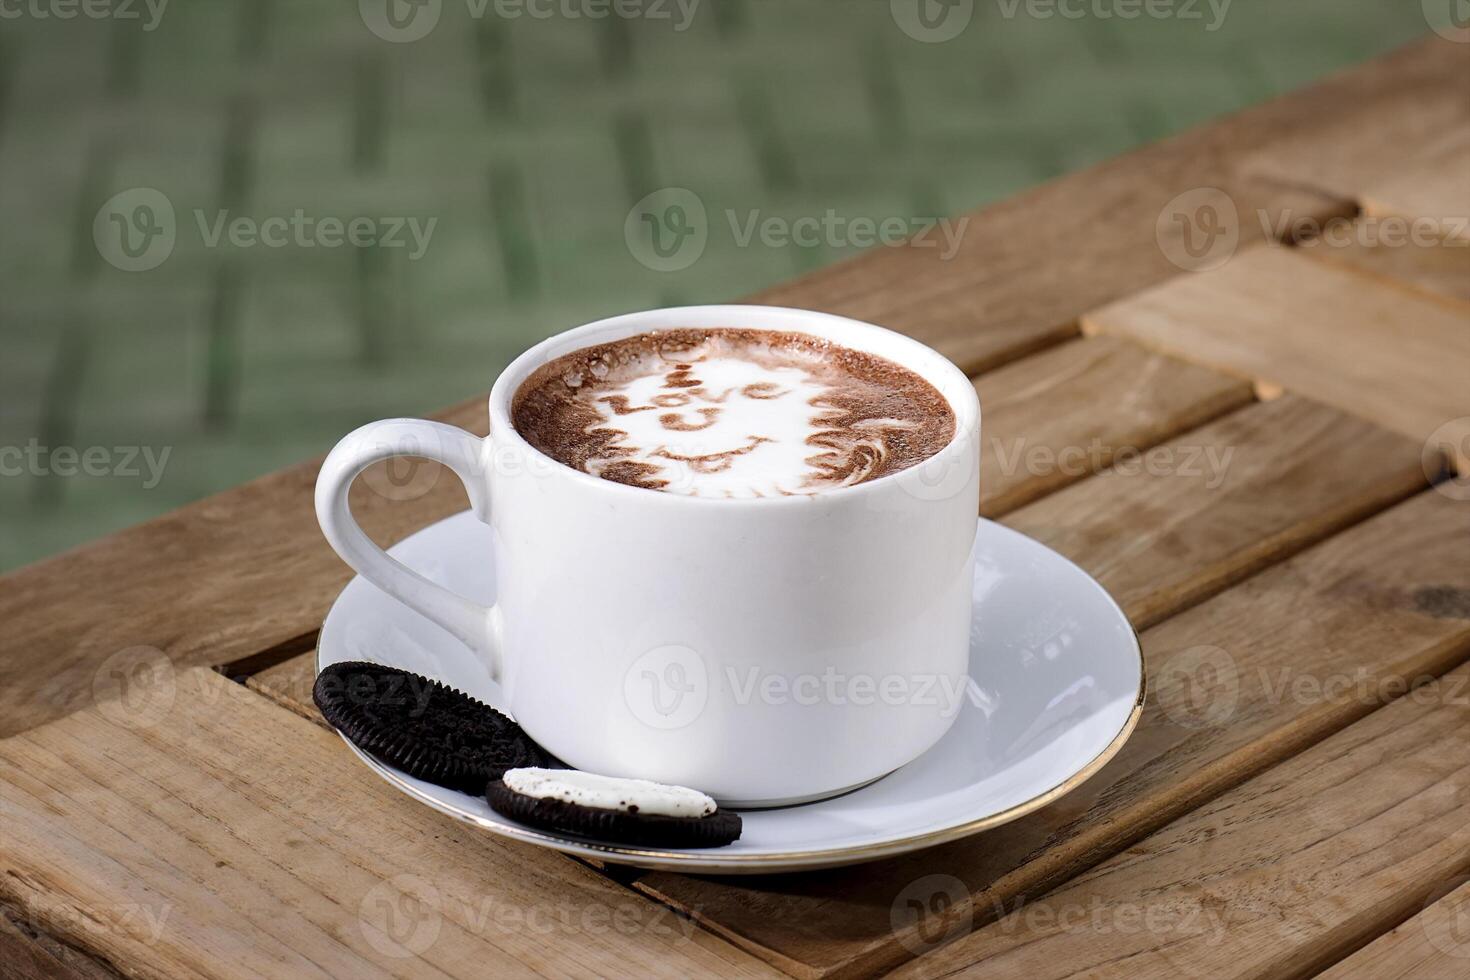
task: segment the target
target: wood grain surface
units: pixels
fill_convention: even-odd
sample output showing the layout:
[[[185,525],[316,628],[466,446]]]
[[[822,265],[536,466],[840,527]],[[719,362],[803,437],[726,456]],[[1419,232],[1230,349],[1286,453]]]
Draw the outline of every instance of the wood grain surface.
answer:
[[[36,923],[23,913],[0,906],[0,980],[116,980],[121,975],[101,962],[61,942],[38,928]]]
[[[860,976],[914,957],[1014,907],[1134,842],[1168,821],[1362,716],[1417,678],[1439,674],[1470,652],[1470,514],[1463,504],[1431,490],[1403,503],[1142,633],[1151,691],[1141,723],[1118,757],[1080,788],[1048,808],[974,838],[883,862],[830,872],[759,879],[704,879],[655,872],[636,883],[797,976]],[[917,889],[931,915],[896,922],[893,910]]]
[[[1329,157],[1379,119],[1395,121],[1405,103],[1434,118],[1451,118],[1461,99],[1451,83],[1461,69],[1461,46],[1431,38],[1308,89],[1059,180],[975,214],[956,257],[941,263],[934,249],[883,249],[768,291],[757,300],[849,314],[896,327],[936,346],[972,372],[995,366],[1073,336],[1082,313],[1159,282],[1177,272],[1157,237],[1160,216],[1178,195],[1206,185],[1226,189],[1246,212],[1325,216],[1352,212],[1353,202],[1300,180],[1247,174],[1243,162],[1289,138],[1313,139]],[[226,663],[309,638],[348,574],[316,532],[310,502],[317,463],[305,463],[5,577],[0,616],[10,627],[0,641],[0,658],[9,666],[0,685],[0,733],[15,733],[86,705],[89,686],[108,659],[139,646],[161,650],[181,664]],[[357,494],[355,506],[369,532],[388,542],[464,506],[460,490],[446,477],[416,499],[389,501],[381,495],[412,496],[418,481],[396,491],[388,480]],[[477,399],[440,415],[459,424],[484,426],[483,408]],[[1257,220],[1241,227],[1242,243],[1258,241],[1268,233]],[[1401,135],[1396,150],[1414,145]]]
[[[1096,577],[1120,603],[1138,628],[1143,628],[1370,513],[1424,487],[1420,447],[1410,440],[1329,408],[1289,395],[1237,412],[1124,461],[1095,478],[1060,491],[1009,515],[1004,523],[1066,554]]]
[[[1365,187],[1361,194],[1363,209],[1369,216],[1401,218],[1432,225],[1442,236],[1455,242],[1470,245],[1470,168],[1465,165],[1470,156],[1470,112],[1466,111],[1459,126],[1448,128],[1430,145],[1420,148],[1410,159],[1398,161],[1392,172]],[[1470,83],[1470,72],[1465,80]]]
[[[1332,245],[1320,239],[1304,244],[1299,248],[1300,254],[1325,261],[1345,263],[1386,283],[1418,289],[1441,296],[1470,302],[1470,244],[1439,239],[1415,241],[1411,240],[1396,244],[1383,242],[1381,230],[1371,220],[1359,219],[1352,224],[1356,230],[1346,230],[1336,236]]]
[[[1446,91],[1435,97],[1380,101],[1351,113],[1333,112],[1330,106],[1308,126],[1277,134],[1243,154],[1239,165],[1243,172],[1359,202],[1397,174],[1416,169],[1415,158],[1435,154],[1470,125],[1470,88],[1466,87],[1467,63],[1464,44],[1438,38],[1419,48],[1419,53],[1437,62]]]
[[[661,873],[644,877],[637,886],[748,942],[773,944],[756,950],[797,975],[853,974],[926,948],[929,942],[889,932],[874,895],[898,894],[929,867],[992,885],[976,896],[981,922],[1013,906],[1017,898],[1116,848],[1127,839],[1279,758],[1452,662],[1470,641],[1470,560],[1454,547],[1470,526],[1439,494],[1423,494],[1143,635],[1153,691],[1142,723],[1123,755],[1071,798],[1019,823],[923,856],[822,875],[728,884]],[[321,723],[309,699],[315,654],[305,654],[252,678],[250,683]],[[850,963],[840,961],[859,935],[878,944]],[[963,927],[929,922],[930,938]],[[1364,633],[1365,608],[1381,612]]]
[[[304,654],[300,654],[246,678],[245,682],[248,687],[309,721],[330,728],[314,705],[312,691],[316,673],[316,651],[312,650]]]
[[[351,572],[328,547],[317,526],[311,501],[319,460],[273,474],[0,579],[0,614],[11,627],[0,643],[0,658],[8,667],[0,686],[0,736],[15,733],[88,704],[98,673],[159,649],[180,664],[227,664],[311,637]],[[418,470],[394,479],[386,465],[375,466],[356,482],[351,499],[353,512],[368,533],[385,545],[469,505],[456,476],[422,461]],[[444,419],[482,433],[486,430],[485,409],[480,405],[447,412]]]
[[[370,977],[521,975],[608,976],[771,975],[769,968],[664,908],[562,855],[499,840],[418,805],[368,774],[334,736],[203,667],[160,674],[152,682],[49,725],[0,742],[0,805],[6,831],[0,838],[0,896],[45,927],[137,976],[281,976]]]
[[[368,774],[310,706],[314,632],[349,572],[321,540],[310,505],[318,461],[302,464],[0,579],[0,976],[750,976],[853,977],[896,967],[902,976],[1311,976],[1464,976],[1470,801],[1470,520],[1457,483],[1430,490],[1444,445],[1470,468],[1470,306],[1460,242],[1386,248],[1356,234],[1385,218],[1432,219],[1443,234],[1469,198],[1461,164],[1470,106],[1464,45],[1432,38],[1299,93],[1052,183],[975,214],[952,260],[922,248],[881,249],[759,294],[756,301],[827,310],[891,325],[935,346],[973,374],[985,405],[985,511],[1065,552],[1104,582],[1143,630],[1151,693],[1138,731],[1104,770],[1051,807],[977,837],[874,864],[811,874],[736,879],[593,869],[557,854],[500,841],[414,803]],[[385,544],[466,505],[453,476],[424,465],[375,469],[354,489],[353,512]],[[1233,256],[1211,271],[1186,272],[1179,208],[1203,192],[1235,209]],[[1356,233],[1339,248],[1297,233],[1332,219]],[[439,416],[484,433],[484,404],[477,398]],[[203,664],[251,675],[238,685]]]
[[[983,375],[975,380],[982,407],[981,514],[996,517],[1110,465],[1117,454],[1146,451],[1167,438],[1251,402],[1251,387],[1238,379],[1159,355],[1117,338],[1099,337],[1068,342]]]
[[[1005,918],[898,971],[897,977],[1025,976],[1034,980],[1084,976],[1100,978],[1253,977],[1308,977],[1337,959],[1337,953],[1381,934],[1418,910],[1444,879],[1470,866],[1470,669],[1466,666],[1420,688],[1190,814],[1066,885],[1020,908]]]
[[[1231,199],[1240,219],[1236,227],[1242,247],[1269,237],[1283,215],[1296,218],[1351,214],[1361,187],[1354,161],[1373,179],[1388,173],[1409,147],[1429,145],[1448,128],[1470,121],[1470,101],[1463,97],[1464,47],[1436,36],[1281,99],[1053,182],[977,213],[952,260],[942,262],[934,249],[902,249],[891,255],[868,255],[761,293],[761,301],[818,308],[887,324],[922,337],[973,372],[1062,336],[1081,310],[1138,290],[1177,272],[1159,241],[1160,216],[1178,195],[1204,188],[1216,188]],[[1332,180],[1316,180],[1325,159],[1344,172]]]
[[[1435,889],[1423,911],[1379,937],[1367,946],[1320,974],[1318,980],[1449,980],[1470,975],[1470,885],[1470,875],[1460,874]]]
[[[1262,246],[1242,251],[1214,271],[1184,274],[1161,285],[1086,314],[1087,330],[1127,336],[1153,348],[1247,377],[1268,380],[1421,441],[1447,422],[1458,420],[1470,430],[1470,389],[1463,380],[1470,376],[1470,306],[1394,287],[1343,266],[1315,261],[1283,246]]]

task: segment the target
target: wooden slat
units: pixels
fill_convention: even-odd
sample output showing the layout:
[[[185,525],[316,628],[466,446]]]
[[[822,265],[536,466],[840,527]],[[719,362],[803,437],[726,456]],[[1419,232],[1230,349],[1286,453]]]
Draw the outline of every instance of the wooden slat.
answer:
[[[0,980],[116,980],[120,975],[104,965],[36,930],[28,916],[0,906]]]
[[[0,616],[10,628],[0,642],[0,660],[8,666],[0,686],[0,736],[9,735],[90,703],[94,673],[111,658],[138,647],[159,648],[181,665],[228,663],[294,641],[318,628],[333,598],[352,574],[328,547],[317,526],[311,501],[319,460],[273,474],[3,578],[0,590]],[[396,490],[382,465],[371,470],[353,487],[353,514],[380,543],[389,544],[429,523],[469,506],[456,476],[425,462],[421,473]],[[488,424],[483,403],[450,411],[445,419],[483,434]]]
[[[1464,96],[1464,46],[1432,36],[1374,62],[1283,98],[1049,184],[975,214],[953,259],[941,262],[937,249],[902,249],[865,256],[762,293],[761,301],[825,309],[896,326],[934,344],[972,373],[1061,334],[1082,310],[1142,289],[1176,272],[1154,239],[1160,213],[1174,196],[1203,186],[1225,190],[1237,208],[1241,246],[1260,241],[1279,216],[1314,217],[1350,213],[1365,179],[1378,179],[1400,161],[1470,122],[1470,100]]]
[[[1077,335],[1077,317],[1087,309],[1164,280],[1179,271],[1155,239],[1160,212],[1176,197],[1204,185],[1225,191],[1242,215],[1267,217],[1238,224],[1241,243],[1262,242],[1286,214],[1324,219],[1353,213],[1354,205],[1345,199],[1265,178],[1234,174],[1234,154],[1227,142],[1196,142],[1187,134],[1053,182],[972,214],[954,258],[942,261],[939,250],[902,247],[876,251],[756,294],[756,302],[822,310],[889,326],[928,342],[969,373],[980,373]],[[1226,122],[1210,134],[1250,142],[1256,134]]]
[[[1118,465],[1094,479],[1069,488],[1009,515],[1004,523],[1066,554],[1099,579],[1141,629],[1364,516],[1424,487],[1420,447],[1395,434],[1323,406],[1289,395],[1239,411]]]
[[[42,980],[54,976],[72,980],[77,974],[68,972],[16,928],[8,919],[0,915],[0,980]]]
[[[1358,186],[1352,179],[1318,183],[1310,179],[1324,160],[1336,162],[1349,148],[1359,160],[1401,157],[1438,139],[1448,126],[1463,125],[1470,117],[1460,91],[1464,68],[1463,47],[1436,36],[1289,96],[1050,183],[975,214],[953,259],[941,261],[937,249],[901,249],[864,256],[762,293],[761,301],[819,308],[893,325],[934,344],[972,373],[1061,335],[1082,309],[1146,287],[1176,272],[1154,238],[1161,211],[1179,194],[1206,186],[1226,191],[1237,209],[1241,245],[1261,241],[1279,216],[1314,217],[1350,213]],[[1394,142],[1379,146],[1373,136],[1392,132]]]
[[[1154,242],[1157,218],[1171,197],[1203,184],[1227,189],[1245,211],[1342,214],[1346,201],[1273,179],[1239,175],[1245,156],[1292,134],[1324,133],[1327,127],[1392,117],[1407,103],[1432,107],[1457,102],[1453,84],[1463,52],[1453,43],[1433,37],[1320,85],[1060,180],[973,215],[957,257],[942,263],[935,249],[884,249],[761,294],[760,301],[842,312],[894,326],[938,346],[970,371],[991,367],[1071,335],[1082,312],[1160,281],[1176,271]],[[9,626],[0,641],[0,659],[8,665],[0,689],[0,733],[17,732],[85,705],[92,675],[110,655],[137,645],[157,646],[181,663],[225,663],[298,639],[314,630],[348,573],[321,541],[311,518],[311,490],[317,464],[303,464],[7,577],[0,591],[0,618]],[[359,508],[365,525],[389,541],[463,506],[459,490],[446,478],[421,500],[394,504],[362,496]],[[459,423],[485,424],[478,398],[445,414]],[[1246,220],[1241,230],[1245,243],[1261,238],[1260,222]]]
[[[314,723],[327,726],[313,702],[312,692],[316,671],[315,667],[317,654],[315,650],[296,656],[247,678],[246,683],[248,687]]]
[[[366,772],[333,735],[206,669],[197,668],[0,743],[1,893],[10,904],[28,908],[51,931],[141,976],[283,976],[366,977],[524,975],[625,976],[770,975],[770,969],[656,904],[558,854],[504,842],[416,804]]]
[[[1159,286],[1087,314],[1083,324],[1089,330],[1127,336],[1153,347],[1194,361],[1278,384],[1421,440],[1452,419],[1470,420],[1470,306],[1398,289],[1344,267],[1313,260],[1287,248],[1265,246],[1243,252],[1215,271],[1185,274]]]
[[[246,686],[278,704],[326,730],[336,732],[322,716],[313,701],[312,690],[315,678],[317,654],[315,650],[298,655],[244,679]],[[606,866],[594,858],[577,858],[595,869]]]
[[[1447,132],[1433,145],[1399,160],[1399,165],[1388,175],[1366,187],[1361,195],[1363,208],[1367,214],[1379,217],[1395,217],[1432,222],[1441,235],[1470,246],[1470,164],[1470,129],[1463,125],[1470,121],[1468,112],[1460,126]],[[1470,87],[1470,72],[1463,81]]]
[[[1470,921],[1470,884],[1466,884],[1466,876],[1462,875],[1451,880],[1452,888],[1438,887],[1435,892],[1447,892],[1418,914],[1320,975],[1317,980],[1453,980],[1470,974],[1470,935],[1465,927]]]
[[[1185,478],[1170,476],[1163,479],[1180,481],[1174,505],[1187,511],[1190,506],[1222,507],[1232,516],[1216,525],[1194,513],[1182,516],[1177,528],[1166,528],[1156,547],[1166,555],[1188,552],[1174,535],[1197,535],[1196,541],[1217,546],[1219,532],[1228,537],[1233,527],[1251,532],[1238,540],[1249,544],[1255,536],[1271,538],[1259,520],[1230,509],[1240,502],[1259,499],[1292,500],[1291,493],[1257,483],[1262,475],[1281,480],[1288,491],[1305,473],[1313,476],[1308,485],[1349,489],[1346,498],[1375,483],[1354,484],[1367,473],[1377,472],[1377,487],[1390,494],[1404,493],[1421,480],[1417,449],[1403,440],[1352,419],[1288,396],[1235,414],[1191,435],[1187,442],[1197,445],[1211,444],[1247,455],[1232,456],[1226,484],[1207,492]],[[254,677],[251,683],[313,716],[309,700],[312,655],[304,655]],[[1052,502],[1072,494],[1080,500],[1105,500],[1104,514],[1135,499],[1154,500],[1162,496],[1157,486],[1130,494],[1128,485],[1140,480],[1112,474],[1042,502],[1034,509],[1047,514]],[[1083,534],[1074,544],[1101,568],[1129,569],[1145,567],[1125,560],[1114,564],[1116,540],[1132,537],[1104,531],[1100,523],[1095,534]],[[1298,500],[1297,509],[1329,523],[1344,519],[1316,493]],[[704,907],[703,914],[716,923],[725,923],[725,908]],[[660,874],[643,886],[674,902],[682,899],[657,891]],[[1120,489],[1098,494],[1094,486],[1114,479]],[[1339,473],[1333,463],[1358,458],[1358,464]],[[786,962],[777,954],[776,962],[810,973],[809,965]],[[1362,506],[1379,506],[1383,500],[1370,491],[1361,500],[1377,501]],[[1257,458],[1252,451],[1276,445],[1280,449]],[[1273,438],[1280,432],[1293,434],[1292,440],[1277,444]],[[1362,466],[1364,460],[1376,460],[1380,468]],[[1145,612],[1148,604],[1146,598],[1135,612]],[[1066,514],[1078,505],[1067,505],[1058,512]],[[835,924],[825,920],[819,924],[831,930]],[[1227,501],[1232,492],[1237,503]],[[1218,427],[1225,435],[1212,434]]]
[[[1443,58],[1443,83],[1450,88],[1441,98],[1380,101],[1358,113],[1347,114],[1328,111],[1298,130],[1279,133],[1242,154],[1241,171],[1361,202],[1368,191],[1415,167],[1415,160],[1436,152],[1470,124],[1470,89],[1466,85],[1466,59],[1463,45],[1447,41],[1426,46],[1424,53]],[[1449,161],[1462,169],[1464,160]]]
[[[1004,920],[924,957],[897,973],[897,977],[1024,976],[1031,980],[1068,977],[1129,978],[1308,976],[1411,914],[1446,876],[1470,868],[1470,686],[1469,667],[1455,670],[1228,793]]]
[[[1383,244],[1369,221],[1363,223],[1363,230],[1344,236],[1341,244],[1329,246],[1320,241],[1302,244],[1299,253],[1322,261],[1344,263],[1360,271],[1389,282],[1460,300],[1470,301],[1470,243],[1438,241],[1434,244]]]
[[[1129,342],[1100,337],[1070,342],[983,375],[975,380],[982,406],[981,514],[997,517],[1109,465],[1118,452],[1147,450],[1167,438],[1252,401],[1249,384],[1145,350]]]
[[[893,911],[910,886],[929,875],[949,875],[973,896],[952,912],[962,932],[966,916],[983,922],[1117,852],[1168,821],[1369,712],[1403,680],[1441,672],[1470,651],[1470,517],[1464,506],[1432,490],[1401,504],[1141,634],[1151,691],[1140,725],[1120,754],[1092,779],[1051,807],[977,837],[891,860],[837,871],[760,880],[704,879],[652,872],[636,886],[690,913],[786,970],[804,976],[855,976],[908,959],[948,932],[945,919],[894,922]],[[1344,678],[1354,681],[1349,695],[1313,697],[1312,692]]]

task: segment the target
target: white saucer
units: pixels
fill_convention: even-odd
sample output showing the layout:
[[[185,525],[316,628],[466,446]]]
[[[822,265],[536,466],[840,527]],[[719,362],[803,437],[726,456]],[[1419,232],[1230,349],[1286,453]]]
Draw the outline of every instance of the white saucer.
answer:
[[[1000,524],[979,520],[969,690],[959,717],[944,738],[920,759],[871,784],[835,799],[780,809],[743,812],[743,837],[726,847],[685,851],[662,851],[586,843],[520,825],[492,811],[485,800],[416,780],[352,747],[370,768],[407,794],[441,811],[501,835],[589,858],[643,867],[699,873],[765,873],[851,864],[943,843],[1016,819],[1070,792],[1118,752],[1139,719],[1144,695],[1143,661],[1136,634],[1117,604],[1091,577],[1062,556]],[[396,666],[441,680],[495,706],[503,695],[476,657],[456,639],[358,577],[338,596],[320,635],[318,665],[361,659]],[[488,557],[494,541],[490,529],[467,511],[441,521],[402,541],[390,552],[429,578],[484,604],[493,601],[496,583]]]

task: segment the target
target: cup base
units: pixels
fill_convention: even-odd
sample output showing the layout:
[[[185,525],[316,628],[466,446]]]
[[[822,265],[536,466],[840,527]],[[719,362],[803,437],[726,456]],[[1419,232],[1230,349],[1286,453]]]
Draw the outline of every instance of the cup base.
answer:
[[[809,795],[765,800],[737,800],[715,797],[716,803],[722,808],[742,810],[764,810],[798,806],[832,799],[858,790],[877,782],[897,769],[867,780],[845,787]]]

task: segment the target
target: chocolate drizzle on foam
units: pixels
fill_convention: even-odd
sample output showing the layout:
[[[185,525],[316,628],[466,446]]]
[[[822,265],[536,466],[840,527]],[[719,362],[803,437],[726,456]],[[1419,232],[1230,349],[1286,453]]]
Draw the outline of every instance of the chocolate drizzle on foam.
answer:
[[[536,448],[564,464],[611,481],[649,489],[711,497],[754,497],[811,493],[866,482],[910,467],[937,453],[953,439],[956,422],[951,407],[933,385],[911,371],[881,357],[798,333],[726,328],[655,331],[583,349],[540,366],[513,396],[512,417],[516,430]]]

